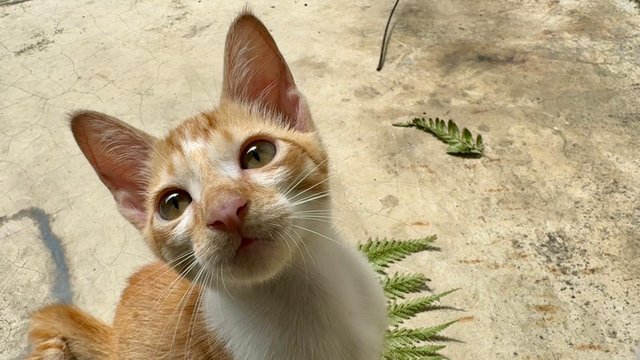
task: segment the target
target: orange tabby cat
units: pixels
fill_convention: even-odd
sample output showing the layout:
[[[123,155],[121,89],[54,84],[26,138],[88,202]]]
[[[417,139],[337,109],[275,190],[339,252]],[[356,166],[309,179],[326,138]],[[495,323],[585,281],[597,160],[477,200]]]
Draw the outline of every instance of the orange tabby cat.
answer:
[[[219,108],[186,120],[160,140],[109,116],[88,111],[74,113],[70,124],[79,147],[114,197],[121,213],[140,230],[159,261],[143,268],[131,277],[117,308],[112,327],[71,305],[53,305],[37,311],[32,317],[29,339],[32,345],[31,359],[171,359],[175,358],[233,360],[372,360],[380,357],[386,323],[384,295],[373,270],[357,251],[344,243],[328,221],[330,213],[327,156],[313,125],[309,109],[272,37],[262,23],[249,13],[243,13],[231,24],[226,43],[223,91]]]

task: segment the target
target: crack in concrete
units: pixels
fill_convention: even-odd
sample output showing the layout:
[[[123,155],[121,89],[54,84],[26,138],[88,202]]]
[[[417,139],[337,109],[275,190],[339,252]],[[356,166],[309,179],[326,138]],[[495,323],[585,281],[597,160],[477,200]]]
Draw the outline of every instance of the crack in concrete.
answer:
[[[0,217],[0,227],[9,221],[25,218],[30,218],[37,226],[40,232],[41,238],[43,243],[50,253],[56,269],[55,279],[52,287],[51,292],[58,303],[72,303],[73,295],[70,279],[69,269],[61,239],[52,231],[50,215],[42,209],[34,207],[30,207],[22,210],[10,216],[4,216]]]

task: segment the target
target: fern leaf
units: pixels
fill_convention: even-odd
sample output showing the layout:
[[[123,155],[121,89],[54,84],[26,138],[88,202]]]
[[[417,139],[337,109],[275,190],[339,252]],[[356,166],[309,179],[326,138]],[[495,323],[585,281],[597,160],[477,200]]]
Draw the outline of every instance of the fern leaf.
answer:
[[[447,358],[437,353],[446,346],[424,343],[429,342],[445,341],[449,339],[438,334],[456,321],[453,321],[430,327],[423,327],[415,329],[397,327],[403,322],[423,312],[446,308],[434,303],[455,290],[432,295],[419,297],[409,300],[398,301],[408,294],[421,292],[426,289],[427,278],[422,274],[400,274],[396,273],[390,276],[386,272],[389,265],[402,260],[412,254],[434,248],[432,244],[436,239],[436,235],[423,238],[403,241],[383,239],[370,239],[366,242],[358,245],[359,250],[367,257],[369,261],[380,274],[385,294],[388,301],[387,307],[389,322],[389,327],[385,335],[385,350],[383,356],[383,360],[443,360]],[[450,126],[440,119],[435,120],[430,119],[432,126],[447,134]],[[467,137],[468,130],[462,129],[462,136]],[[481,136],[475,141],[481,143]]]
[[[447,127],[449,135],[454,138],[458,138],[459,136],[459,130],[456,124],[451,120],[448,121],[448,125]]]
[[[454,155],[470,156],[475,157],[480,157],[484,155],[484,144],[480,135],[474,140],[470,131],[465,127],[461,132],[456,123],[451,120],[445,121],[438,118],[433,119],[429,118],[428,121],[423,118],[415,118],[411,121],[406,123],[397,123],[392,125],[398,127],[414,127],[418,129],[432,134],[448,145],[447,153]]]
[[[439,333],[459,320],[454,320],[430,327],[425,327],[412,329],[404,328],[397,328],[388,330],[385,336],[387,344],[387,348],[391,349],[403,347],[414,346],[423,342],[427,342],[440,340]]]
[[[386,269],[389,265],[399,261],[412,254],[429,249],[433,248],[432,244],[435,240],[437,236],[434,235],[423,238],[402,241],[382,239],[370,240],[362,244],[359,244],[359,248],[379,273],[384,274]]]
[[[440,293],[423,297],[419,297],[409,300],[401,302],[393,302],[388,305],[388,316],[391,326],[397,326],[420,313],[441,308],[440,306],[435,306],[432,304],[445,296],[457,290],[455,289]]]
[[[476,139],[476,147],[482,152],[484,152],[484,145],[483,140],[481,135],[479,134]]]
[[[439,345],[423,345],[425,346],[407,347],[397,348],[390,350],[385,351],[384,356],[384,360],[442,360],[447,358],[437,353],[445,346]]]
[[[390,300],[400,298],[404,298],[404,295],[411,293],[416,293],[426,289],[426,283],[428,280],[423,274],[419,273],[413,274],[395,274],[390,277],[383,278],[383,286],[386,297]]]

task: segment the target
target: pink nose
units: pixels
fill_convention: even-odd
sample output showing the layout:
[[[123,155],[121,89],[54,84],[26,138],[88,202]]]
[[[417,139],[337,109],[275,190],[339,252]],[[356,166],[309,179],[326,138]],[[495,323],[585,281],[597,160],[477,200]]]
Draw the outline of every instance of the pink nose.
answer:
[[[222,231],[234,233],[240,233],[241,227],[248,204],[247,200],[242,198],[233,198],[212,211],[208,219],[207,223],[209,227]]]

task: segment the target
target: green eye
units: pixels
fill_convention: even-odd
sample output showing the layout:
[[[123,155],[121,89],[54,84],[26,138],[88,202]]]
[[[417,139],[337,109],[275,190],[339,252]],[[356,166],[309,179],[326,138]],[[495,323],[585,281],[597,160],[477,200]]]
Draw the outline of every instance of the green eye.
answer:
[[[271,161],[275,156],[276,152],[276,148],[274,144],[265,140],[259,140],[249,143],[242,151],[240,161],[241,169],[251,169],[263,167]]]
[[[160,200],[158,207],[158,211],[161,217],[165,220],[173,220],[178,218],[187,208],[192,201],[191,196],[186,192],[182,190],[172,190],[163,195]]]

